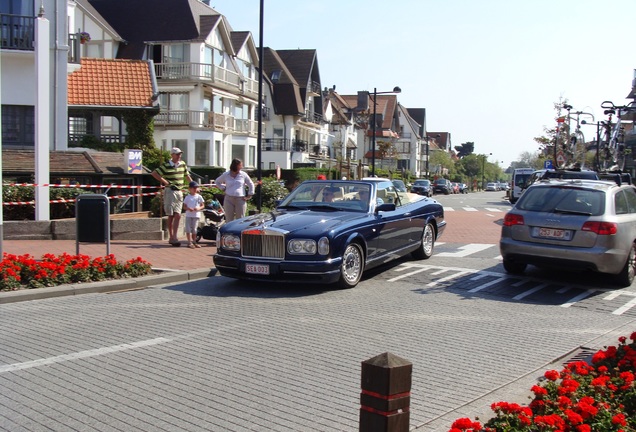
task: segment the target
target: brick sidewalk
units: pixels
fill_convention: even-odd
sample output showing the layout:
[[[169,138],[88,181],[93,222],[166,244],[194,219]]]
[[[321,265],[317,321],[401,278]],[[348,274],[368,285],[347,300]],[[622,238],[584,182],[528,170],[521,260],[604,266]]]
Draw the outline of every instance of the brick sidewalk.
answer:
[[[165,241],[146,241],[142,240],[134,241],[126,240],[111,241],[110,251],[119,260],[127,260],[138,256],[150,262],[154,268],[163,269],[188,270],[209,268],[213,267],[212,255],[217,251],[213,241],[202,240],[200,249],[190,249],[184,246],[188,243],[182,241],[182,247],[172,247]],[[73,240],[52,240],[46,241],[36,240],[3,240],[3,252],[20,255],[28,253],[38,258],[47,253],[60,254],[64,252],[75,255],[77,243]],[[106,244],[94,244],[82,243],[80,247],[80,253],[94,257],[106,255]]]
[[[168,245],[167,241],[141,240],[111,241],[111,252],[120,260],[127,260],[139,256],[148,261],[156,268],[164,269],[187,270],[209,268],[213,267],[212,255],[217,251],[214,242],[205,240],[201,242],[202,248],[198,249],[185,248],[186,242],[182,239],[182,246],[178,248]],[[474,243],[495,244],[499,241],[501,229],[501,217],[494,217],[482,212],[447,212],[445,216],[448,225],[440,241],[448,243],[456,243],[467,244]],[[64,252],[75,255],[76,245],[75,240],[3,240],[3,252],[20,255],[28,253],[38,258],[47,253],[60,254]],[[82,243],[79,252],[93,257],[106,255],[106,245]]]

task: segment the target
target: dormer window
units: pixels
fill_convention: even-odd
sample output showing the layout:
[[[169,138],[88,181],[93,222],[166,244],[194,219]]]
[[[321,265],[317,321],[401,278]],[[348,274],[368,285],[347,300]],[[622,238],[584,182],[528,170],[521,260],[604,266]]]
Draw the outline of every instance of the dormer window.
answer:
[[[276,84],[279,80],[282,73],[282,70],[274,70],[271,75],[271,81]]]

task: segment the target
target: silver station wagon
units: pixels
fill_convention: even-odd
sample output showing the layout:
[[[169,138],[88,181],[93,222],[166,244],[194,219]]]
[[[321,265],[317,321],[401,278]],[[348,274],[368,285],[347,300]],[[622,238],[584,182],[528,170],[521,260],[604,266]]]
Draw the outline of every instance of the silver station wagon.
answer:
[[[612,182],[588,180],[543,180],[533,185],[525,191],[513,209],[505,215],[500,243],[500,247],[504,268],[508,273],[522,274],[528,264],[553,267],[591,270],[615,275],[616,281],[622,286],[632,285],[636,271],[636,187],[627,184],[620,186]]]

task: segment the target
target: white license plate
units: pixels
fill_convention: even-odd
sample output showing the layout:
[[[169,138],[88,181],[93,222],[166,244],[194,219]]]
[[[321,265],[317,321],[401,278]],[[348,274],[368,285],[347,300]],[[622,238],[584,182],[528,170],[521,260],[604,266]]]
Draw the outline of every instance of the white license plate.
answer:
[[[269,269],[269,265],[265,264],[246,264],[245,267],[245,272],[250,274],[269,275],[270,273]]]
[[[538,236],[542,238],[559,239],[569,239],[569,232],[568,230],[549,228],[542,228],[542,227],[538,229]]]

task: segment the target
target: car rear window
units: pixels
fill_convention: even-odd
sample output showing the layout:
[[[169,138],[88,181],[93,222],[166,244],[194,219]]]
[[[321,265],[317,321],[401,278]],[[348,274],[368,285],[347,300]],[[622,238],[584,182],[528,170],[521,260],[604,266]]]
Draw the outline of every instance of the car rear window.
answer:
[[[602,215],[605,210],[605,191],[574,188],[568,187],[531,187],[522,196],[516,207],[522,210],[540,212],[581,214],[595,216]]]

